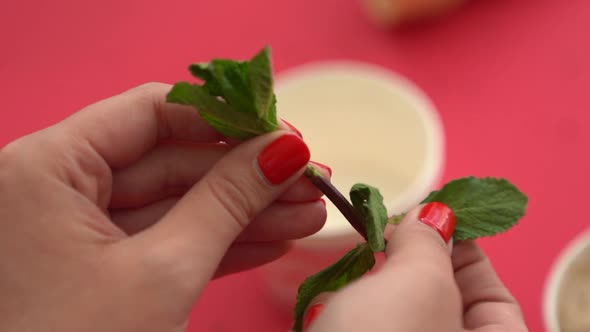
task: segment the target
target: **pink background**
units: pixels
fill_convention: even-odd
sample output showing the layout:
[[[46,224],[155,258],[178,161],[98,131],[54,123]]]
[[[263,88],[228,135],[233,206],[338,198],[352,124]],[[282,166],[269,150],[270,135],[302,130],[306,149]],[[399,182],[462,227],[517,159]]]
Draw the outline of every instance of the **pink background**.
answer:
[[[437,106],[444,121],[447,138],[447,162],[445,166],[445,179],[468,175],[493,175],[510,179],[531,197],[528,214],[519,226],[503,236],[481,241],[503,279],[520,301],[532,331],[542,331],[541,303],[543,286],[549,269],[559,250],[588,224],[586,188],[589,183],[590,158],[586,158],[590,137],[583,124],[588,122],[590,74],[590,2],[583,0],[553,1],[476,0],[445,20],[395,32],[377,30],[368,23],[356,1],[330,0],[267,1],[263,0],[235,1],[225,0],[159,1],[143,0],[117,1],[31,0],[27,1],[3,1],[0,5],[0,145],[49,125],[90,103],[147,81],[173,82],[190,78],[185,68],[189,63],[219,56],[245,58],[266,44],[272,45],[275,70],[279,71],[308,61],[331,59],[355,59],[383,65],[407,76],[425,90]],[[262,288],[255,273],[249,272],[214,282],[195,308],[190,331],[287,331],[291,317],[284,316],[261,296]]]

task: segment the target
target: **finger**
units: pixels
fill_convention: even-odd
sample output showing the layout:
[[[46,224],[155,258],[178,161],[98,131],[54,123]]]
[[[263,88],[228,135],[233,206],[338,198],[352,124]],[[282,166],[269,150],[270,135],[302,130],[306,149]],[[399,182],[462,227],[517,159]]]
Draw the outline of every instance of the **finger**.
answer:
[[[298,202],[315,201],[324,195],[307,177],[303,176],[298,179],[295,185],[290,187],[286,192],[279,197],[279,200],[287,202]],[[314,166],[320,173],[326,179],[330,180],[332,176],[332,171],[330,167],[315,161],[311,161],[310,164]]]
[[[127,235],[132,236],[147,229],[152,226],[157,222],[177,204],[180,199],[180,196],[168,198],[155,202],[144,207],[132,209],[116,209],[110,210],[111,221],[126,233]]]
[[[309,329],[312,323],[317,319],[320,314],[324,309],[325,305],[328,301],[328,300],[332,298],[334,294],[333,292],[323,292],[316,296],[310,303],[304,312],[302,326],[302,331],[305,332]]]
[[[127,167],[119,170],[113,174],[111,208],[134,208],[144,206],[171,196],[182,195],[204,175],[210,170],[212,166],[228,152],[230,148],[221,144],[199,144],[167,142],[157,146],[138,161]]]
[[[284,130],[288,130],[294,133],[298,136],[303,139],[303,136],[299,129],[298,129],[293,125],[287,121],[283,119],[281,119],[279,123],[279,127]]]
[[[181,143],[177,142],[168,142],[161,144],[152,150],[137,162],[114,173],[112,185],[111,208],[137,208],[173,196],[182,195],[198,181],[224,156],[232,149],[224,144]],[[317,200],[323,195],[306,177],[302,177],[282,195],[278,200],[290,202],[308,202]],[[316,163],[323,176],[329,179],[331,174],[330,168],[324,165]]]
[[[273,204],[259,214],[246,228],[235,241],[239,242],[272,242],[299,239],[313,234],[321,229],[325,222],[327,215],[324,202],[320,201],[304,203],[282,203],[278,202]],[[128,235],[134,235],[153,225],[165,215],[181,198],[169,198],[138,209],[118,210],[111,210],[111,220]]]
[[[89,106],[65,120],[59,125],[64,127],[68,134],[91,145],[112,168],[119,168],[128,165],[139,158],[161,140],[166,139],[172,139],[205,142],[215,142],[223,139],[220,134],[213,129],[202,119],[194,108],[181,105],[166,103],[166,95],[172,87],[168,84],[156,83],[150,83],[135,88]]]
[[[454,217],[450,209],[441,204],[428,204],[410,211],[400,224],[393,229],[386,252],[387,258],[379,270],[350,285],[338,292],[327,302],[323,311],[310,326],[310,331],[391,331],[392,329],[402,331],[458,331],[462,328],[460,296],[455,283],[447,241],[454,230]],[[371,310],[359,310],[359,308],[371,308]]]
[[[256,242],[279,241],[299,239],[313,234],[320,230],[325,223],[327,215],[325,201],[319,200],[315,202],[305,203],[275,203],[268,208],[253,221],[238,238],[237,241],[244,242]]]
[[[279,119],[278,124],[279,129],[292,132],[298,136],[303,139],[303,136],[299,130],[294,126],[285,120],[283,119]],[[241,141],[236,139],[230,138],[229,137],[226,141],[230,144],[232,145],[236,145],[241,143]]]
[[[270,205],[283,192],[301,176],[310,156],[309,150],[303,141],[295,135],[280,131],[252,139],[234,148],[222,159],[156,224],[128,240],[126,244],[148,260],[154,259],[171,264],[182,264],[186,269],[182,278],[193,278],[198,275],[197,289],[201,289],[213,275],[228,248],[249,224],[251,220]],[[146,268],[154,268],[154,264],[147,264]]]
[[[455,277],[462,296],[465,315],[464,320],[465,328],[481,332],[492,331],[528,331],[519,305],[500,280],[487,257],[473,241],[456,243],[453,254],[453,266],[455,270]]]
[[[455,225],[455,218],[453,213],[445,204],[435,202],[420,206],[407,215],[397,227],[392,232],[386,252],[389,258],[389,265],[395,264],[398,260],[402,259],[406,260],[415,259],[426,254],[431,259],[431,263],[438,265],[443,264],[450,267],[449,252],[449,244]]]
[[[214,276],[216,278],[222,277],[227,275],[252,269],[273,261],[285,255],[292,247],[292,242],[282,241],[283,242],[263,243],[243,243],[232,245],[223,258]]]

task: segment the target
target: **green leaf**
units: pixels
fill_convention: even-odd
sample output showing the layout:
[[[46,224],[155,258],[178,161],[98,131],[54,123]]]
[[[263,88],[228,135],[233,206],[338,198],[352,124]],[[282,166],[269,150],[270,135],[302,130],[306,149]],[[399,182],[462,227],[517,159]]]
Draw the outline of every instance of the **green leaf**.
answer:
[[[279,128],[278,123],[276,108],[276,97],[273,92],[270,107],[266,114],[265,113],[263,124],[267,130],[269,132],[273,131]]]
[[[169,102],[191,105],[198,109],[203,119],[216,129],[226,136],[242,140],[273,131],[278,130],[278,123],[276,111],[276,98],[273,92],[272,68],[270,62],[270,50],[266,46],[249,61],[238,61],[223,59],[214,59],[207,63],[196,63],[189,66],[190,71],[194,77],[201,79],[204,83],[200,85],[191,85],[185,82],[175,86],[168,99]]]
[[[384,230],[388,221],[387,210],[383,203],[383,198],[378,189],[369,185],[358,183],[353,186],[350,191],[350,196],[352,204],[361,216],[362,221],[367,234],[369,246],[373,252],[380,252],[385,250]]]
[[[209,95],[202,86],[195,85],[185,82],[176,83],[166,97],[168,102],[194,106],[199,112],[200,116],[214,128],[225,136],[232,137],[239,139],[247,139],[268,132],[263,123],[245,113],[235,111],[231,106],[219,100],[214,96]]]
[[[467,177],[448,182],[441,190],[432,192],[422,203],[435,202],[444,203],[452,209],[456,218],[456,226],[452,237],[456,240],[465,240],[494,235],[507,230],[516,224],[520,218],[524,216],[528,200],[526,196],[505,179]]]
[[[304,313],[307,307],[314,298],[321,293],[335,291],[356,280],[367,272],[371,270],[375,263],[375,259],[373,253],[365,242],[358,245],[344,256],[336,263],[318,273],[307,278],[299,287],[295,309],[295,313],[293,331],[298,332],[302,331],[302,322]]]
[[[207,63],[196,63],[198,64],[193,64],[188,67],[190,71],[194,77],[199,78],[205,82],[203,88],[210,94],[216,96],[222,96],[223,93],[219,84],[214,78],[210,70],[210,65]]]
[[[253,92],[248,82],[247,71],[248,63],[222,59],[213,59],[210,64],[210,71],[216,84],[221,88],[221,97],[229,104],[233,106],[236,111],[248,113],[253,113],[260,118],[254,104],[253,98]]]
[[[195,91],[194,86],[187,82],[177,82],[172,88],[169,92],[166,97],[167,102],[175,103],[185,105],[190,105],[190,106],[198,104],[198,95]]]
[[[249,83],[252,90],[254,104],[260,118],[266,118],[267,113],[271,112],[271,105],[274,104],[273,81],[270,60],[270,51],[267,46],[252,58],[248,67],[247,66],[248,72]]]
[[[392,224],[397,225],[401,222],[406,215],[406,213],[402,213],[400,214],[391,216],[388,220],[388,223]]]

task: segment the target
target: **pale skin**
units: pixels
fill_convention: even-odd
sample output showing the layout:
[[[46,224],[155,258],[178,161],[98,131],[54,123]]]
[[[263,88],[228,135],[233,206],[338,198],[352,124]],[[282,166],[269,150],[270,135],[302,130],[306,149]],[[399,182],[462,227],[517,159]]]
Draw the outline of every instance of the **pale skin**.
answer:
[[[377,272],[354,283],[335,294],[321,294],[313,303],[326,303],[325,308],[305,332],[332,331],[399,331],[410,332],[428,331],[521,332],[528,331],[518,303],[499,279],[488,258],[473,241],[445,243],[436,231],[417,221],[420,206],[409,213],[400,224],[391,231],[386,252],[387,259]]]
[[[282,130],[238,144],[225,139],[207,126],[193,109],[163,102],[170,85],[147,84],[89,106],[54,126],[16,140],[0,150],[0,315],[0,331],[100,331],[123,332],[135,331],[180,332],[186,329],[191,308],[210,279],[255,267],[278,258],[289,250],[291,241],[319,231],[326,219],[326,211],[319,192],[302,176],[303,168],[279,185],[270,185],[256,169],[254,161],[264,147],[281,135],[294,134],[283,124]],[[317,301],[327,301],[326,309],[311,326],[311,331],[458,331],[464,329],[486,332],[501,331],[527,331],[518,305],[500,281],[483,254],[473,243],[456,244],[452,260],[438,234],[422,224],[410,222],[416,215],[411,213],[391,235],[388,262],[380,271],[331,296],[320,297]],[[324,176],[329,177],[328,170],[320,169]]]

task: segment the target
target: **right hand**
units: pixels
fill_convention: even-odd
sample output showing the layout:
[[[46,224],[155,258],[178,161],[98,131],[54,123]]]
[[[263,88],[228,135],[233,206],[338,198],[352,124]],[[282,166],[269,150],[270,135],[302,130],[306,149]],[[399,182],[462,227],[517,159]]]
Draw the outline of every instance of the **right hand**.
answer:
[[[400,225],[394,228],[386,251],[387,259],[378,271],[333,294],[320,294],[308,308],[304,320],[305,332],[352,331],[448,332],[465,331],[490,332],[523,332],[528,331],[519,305],[499,279],[489,260],[473,241],[457,242],[451,251],[451,241],[446,242],[454,230],[454,217],[452,211],[442,204],[436,203],[425,208],[421,206],[408,213]]]

